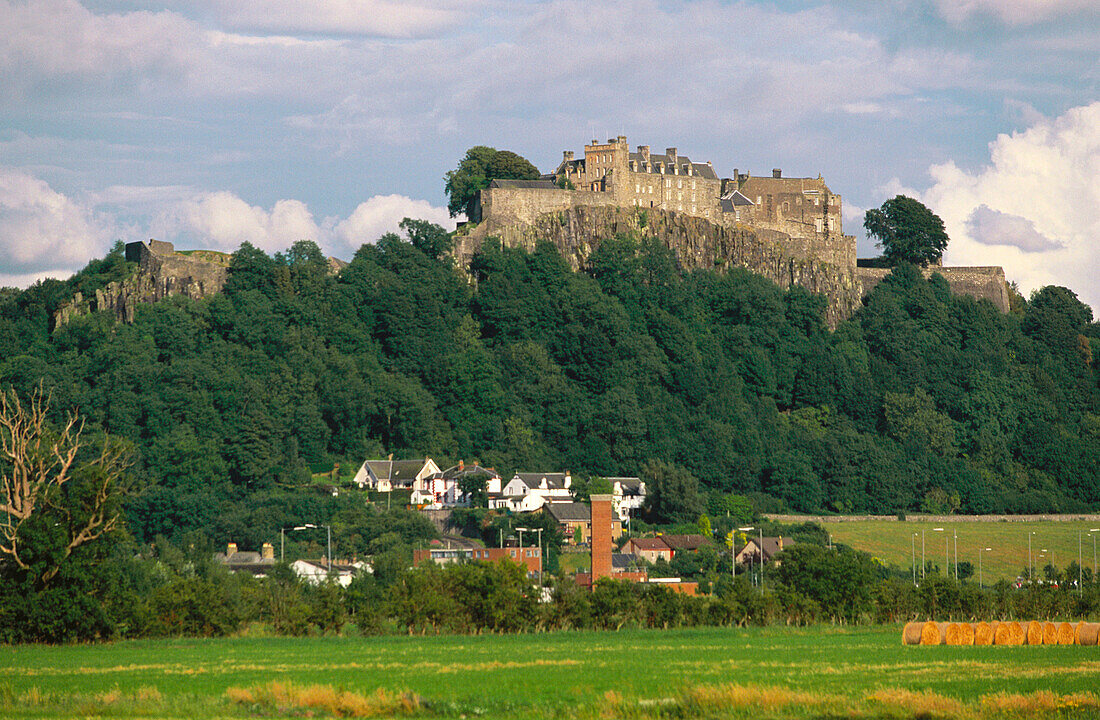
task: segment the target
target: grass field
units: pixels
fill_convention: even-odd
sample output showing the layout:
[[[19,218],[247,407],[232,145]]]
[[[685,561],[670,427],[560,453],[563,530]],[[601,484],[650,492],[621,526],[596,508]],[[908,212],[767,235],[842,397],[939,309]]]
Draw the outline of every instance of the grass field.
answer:
[[[888,718],[1064,717],[1100,717],[1096,681],[1100,674],[1100,648],[1071,646],[1007,647],[903,647],[898,627],[850,628],[819,627],[730,630],[637,631],[506,636],[184,640],[131,642],[93,646],[0,648],[0,718],[145,717],[168,718],[302,717],[332,714],[461,718],[799,718],[822,717]]]
[[[1042,577],[1041,569],[1053,558],[1054,564],[1064,572],[1067,566],[1078,559],[1078,532],[1081,532],[1082,565],[1086,568],[1093,568],[1093,538],[1087,537],[1090,529],[1100,527],[1100,523],[1081,521],[974,522],[964,521],[937,523],[914,520],[899,522],[874,520],[822,523],[834,540],[867,552],[884,561],[905,568],[911,568],[914,543],[918,569],[921,561],[921,532],[924,531],[925,559],[943,568],[945,558],[945,541],[950,541],[950,560],[954,562],[954,532],[957,536],[959,562],[968,561],[973,562],[975,581],[979,573],[979,548],[993,548],[981,553],[981,563],[985,582],[990,583],[1002,578],[1011,581],[1028,565],[1028,533],[1033,532],[1031,539],[1032,555],[1036,577]],[[932,529],[944,528],[940,533]]]

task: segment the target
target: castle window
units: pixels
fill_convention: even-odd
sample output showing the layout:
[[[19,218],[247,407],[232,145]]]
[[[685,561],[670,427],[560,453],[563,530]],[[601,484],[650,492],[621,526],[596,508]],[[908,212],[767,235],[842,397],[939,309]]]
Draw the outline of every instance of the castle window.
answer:
[[[678,180],[677,185],[678,188],[682,188],[683,187],[683,183],[682,180]]]

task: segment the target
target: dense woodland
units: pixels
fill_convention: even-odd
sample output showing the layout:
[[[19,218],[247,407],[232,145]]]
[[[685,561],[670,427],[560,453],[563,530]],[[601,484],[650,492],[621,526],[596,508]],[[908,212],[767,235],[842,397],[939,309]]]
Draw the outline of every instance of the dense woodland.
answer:
[[[340,276],[332,276],[317,246],[305,241],[272,258],[246,244],[234,256],[225,294],[199,302],[178,298],[143,307],[131,326],[97,313],[51,330],[50,315],[77,287],[87,291],[128,271],[118,249],[67,282],[45,281],[23,292],[6,291],[0,304],[0,380],[25,395],[42,382],[58,409],[74,409],[98,428],[133,442],[145,490],[129,501],[130,528],[141,539],[201,530],[218,539],[257,528],[265,539],[289,517],[278,517],[286,496],[308,488],[311,468],[357,465],[367,457],[434,457],[444,462],[477,460],[500,471],[568,469],[579,475],[632,475],[674,468],[699,485],[665,513],[691,522],[730,492],[752,497],[760,509],[889,513],[924,509],[981,513],[1069,511],[1100,507],[1100,388],[1090,349],[1100,331],[1087,308],[1066,288],[1046,287],[1005,316],[903,265],[871,294],[864,307],[832,333],[821,322],[823,300],[795,287],[787,292],[745,271],[680,273],[669,250],[620,237],[603,243],[585,273],[573,273],[550,246],[530,254],[489,244],[473,261],[473,284],[430,242],[413,243],[389,235],[361,249]],[[427,224],[405,223],[416,241],[431,233]]]
[[[903,264],[868,297],[864,307],[832,333],[822,323],[823,300],[795,287],[786,291],[748,272],[681,271],[668,249],[621,236],[604,241],[584,272],[573,272],[552,246],[526,253],[487,242],[467,275],[451,265],[446,234],[425,222],[405,221],[406,239],[391,234],[363,247],[335,277],[315,244],[304,241],[272,257],[246,244],[234,255],[224,294],[201,301],[174,298],[141,308],[130,326],[99,312],[52,329],[52,313],[77,290],[86,294],[131,272],[120,247],[67,281],[44,281],[24,291],[0,290],[0,383],[27,398],[41,385],[59,422],[66,411],[86,419],[88,433],[105,433],[129,443],[133,465],[124,504],[130,543],[211,551],[234,539],[244,549],[278,541],[280,527],[307,522],[332,523],[342,553],[397,554],[437,532],[416,514],[379,508],[348,492],[334,498],[311,482],[311,471],[384,456],[475,460],[499,470],[571,470],[576,476],[642,475],[650,488],[649,522],[682,523],[739,510],[748,497],[757,511],[868,512],[1060,512],[1100,508],[1100,388],[1090,349],[1100,333],[1088,309],[1066,288],[1046,287],[1002,315],[989,304],[951,295],[944,280]],[[87,551],[89,561],[119,546],[105,544]]]

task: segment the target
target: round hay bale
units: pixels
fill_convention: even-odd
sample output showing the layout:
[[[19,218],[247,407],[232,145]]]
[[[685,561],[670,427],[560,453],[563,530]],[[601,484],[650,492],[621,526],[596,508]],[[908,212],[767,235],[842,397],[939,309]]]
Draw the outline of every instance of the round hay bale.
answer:
[[[1043,625],[1043,645],[1053,645],[1058,644],[1058,627],[1052,622],[1045,622]]]
[[[950,623],[947,628],[945,634],[945,641],[947,645],[973,645],[974,639],[974,632],[968,623]]]
[[[1060,645],[1073,645],[1075,641],[1075,630],[1074,626],[1067,622],[1063,622],[1057,625],[1057,643]]]
[[[1005,624],[1010,628],[1011,640],[1009,644],[1014,645],[1023,645],[1026,641],[1026,632],[1019,622],[1012,621]]]
[[[983,621],[975,624],[973,627],[974,633],[973,645],[992,645],[994,640],[994,632],[989,623]]]
[[[994,632],[994,644],[1000,646],[1012,644],[1012,634],[1009,623],[1003,622],[998,624]]]
[[[917,645],[921,644],[921,633],[924,623],[922,622],[910,622],[903,627],[902,638],[903,645]]]
[[[1043,644],[1043,624],[1035,620],[1028,622],[1026,630],[1026,641],[1028,645],[1039,645]]]
[[[1098,644],[1098,637],[1100,637],[1100,623],[1090,623],[1081,621],[1076,627],[1075,632],[1075,638],[1076,644],[1086,646],[1094,646]]]
[[[920,645],[937,645],[942,644],[944,639],[941,634],[939,624],[933,621],[928,621],[922,624]]]

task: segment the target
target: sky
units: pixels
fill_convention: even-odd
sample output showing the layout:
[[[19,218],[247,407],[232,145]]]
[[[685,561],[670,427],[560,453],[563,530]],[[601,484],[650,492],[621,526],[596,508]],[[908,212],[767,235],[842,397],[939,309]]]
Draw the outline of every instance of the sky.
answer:
[[[156,238],[184,248],[235,249],[246,241],[274,253],[301,239],[315,240],[327,254],[346,259],[409,216],[454,227],[445,207],[444,176],[474,144],[513,150],[549,173],[567,148],[581,152],[586,142],[625,134],[632,146],[671,147],[727,177],[735,171],[824,178],[843,198],[845,232],[857,236],[861,258],[878,254],[862,231],[863,212],[900,193],[918,198],[944,219],[950,237],[946,265],[1000,265],[1025,294],[1048,284],[1068,286],[1100,313],[1100,129],[1100,4],[1094,0],[837,0],[711,1],[519,0],[191,0],[0,0],[0,285],[25,286],[42,277],[66,277],[116,243]]]

